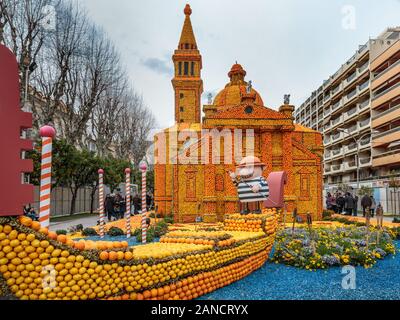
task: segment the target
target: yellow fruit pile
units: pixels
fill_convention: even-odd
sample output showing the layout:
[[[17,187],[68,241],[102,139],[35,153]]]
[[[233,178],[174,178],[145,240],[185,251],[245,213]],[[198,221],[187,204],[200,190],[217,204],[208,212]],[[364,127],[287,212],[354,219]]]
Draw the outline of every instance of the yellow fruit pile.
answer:
[[[59,299],[68,300],[106,299],[112,296],[131,299],[191,299],[237,280],[243,277],[263,264],[273,244],[274,236],[267,236],[262,232],[215,232],[207,233],[202,231],[189,234],[194,237],[203,236],[224,237],[215,244],[220,246],[220,250],[214,250],[213,246],[208,244],[176,243],[154,243],[128,248],[118,243],[118,250],[114,247],[107,252],[95,248],[107,247],[107,243],[89,244],[90,250],[79,249],[64,242],[60,242],[58,238],[50,239],[48,233],[28,228],[29,220],[20,221],[10,218],[0,218],[0,292],[7,292],[17,298],[35,300]],[[227,233],[230,238],[226,239]]]
[[[257,232],[261,232],[263,231],[262,224],[262,220],[260,219],[256,220],[252,219],[247,219],[241,218],[243,219],[226,219],[225,221],[225,225],[224,229],[228,231],[240,231]]]

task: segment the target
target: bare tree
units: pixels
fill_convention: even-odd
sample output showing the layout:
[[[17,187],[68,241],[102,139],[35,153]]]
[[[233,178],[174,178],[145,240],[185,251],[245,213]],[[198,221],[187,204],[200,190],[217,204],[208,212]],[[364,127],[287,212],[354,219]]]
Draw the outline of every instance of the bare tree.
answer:
[[[12,50],[16,56],[19,64],[20,78],[21,83],[26,84],[28,73],[27,71],[32,62],[34,62],[43,45],[47,31],[44,27],[46,18],[48,14],[45,9],[48,5],[53,5],[56,1],[48,0],[0,0],[0,41]],[[23,94],[24,86],[21,86],[21,97]]]
[[[74,56],[80,55],[80,49],[84,42],[84,34],[88,26],[87,16],[84,10],[70,2],[60,2],[56,8],[57,15],[56,32],[51,34],[46,38],[45,47],[37,57],[39,69],[35,74],[33,81],[33,85],[44,97],[44,101],[37,106],[33,103],[33,111],[40,125],[55,121],[55,117],[62,118],[67,110],[63,110],[63,100],[66,90],[68,73],[72,66]]]
[[[154,117],[144,105],[143,98],[132,92],[131,94],[126,97],[126,107],[123,112],[123,115],[119,123],[119,126],[117,134],[115,138],[116,152],[117,156],[121,158],[129,158],[133,160],[135,164],[138,164],[143,158],[149,145],[149,133],[156,125]]]

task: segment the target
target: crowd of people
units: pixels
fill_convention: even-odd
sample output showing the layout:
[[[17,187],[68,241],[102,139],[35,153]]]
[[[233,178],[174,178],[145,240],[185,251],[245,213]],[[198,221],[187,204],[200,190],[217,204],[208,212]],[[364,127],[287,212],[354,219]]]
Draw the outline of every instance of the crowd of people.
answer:
[[[335,212],[335,213],[342,214],[350,216],[358,216],[358,206],[359,200],[358,196],[353,194],[349,192],[342,194],[341,192],[337,192],[333,195],[328,191],[326,198],[326,208]],[[360,204],[362,208],[364,218],[368,209],[373,218],[375,211],[379,206],[379,210],[383,210],[380,202],[377,207],[374,197],[366,194],[361,198]]]
[[[126,197],[123,197],[119,192],[116,194],[110,194],[106,195],[104,204],[105,212],[107,216],[109,221],[118,220],[123,218],[125,214],[126,210]],[[142,200],[139,194],[135,193],[131,198],[131,215],[136,215],[141,212],[142,204]],[[146,195],[146,207],[147,211],[154,209],[154,199],[152,193],[148,192]]]

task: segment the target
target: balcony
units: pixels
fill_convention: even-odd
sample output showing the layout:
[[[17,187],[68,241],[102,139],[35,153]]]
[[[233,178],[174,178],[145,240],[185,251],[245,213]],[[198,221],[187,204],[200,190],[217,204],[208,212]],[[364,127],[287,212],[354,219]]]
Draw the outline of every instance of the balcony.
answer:
[[[329,131],[331,127],[330,123],[326,123],[328,124],[325,124],[323,128],[324,130],[325,131]]]
[[[331,152],[330,151],[326,151],[324,155],[324,159],[327,160],[331,158]]]
[[[369,157],[365,157],[365,158],[360,157],[360,167],[368,167],[372,166],[372,158],[370,155]]]
[[[372,165],[375,167],[389,165],[396,164],[400,163],[400,155],[399,150],[392,150],[378,155],[373,157]]]
[[[356,132],[358,129],[358,128],[357,124],[354,125],[348,128],[348,132],[351,134]]]
[[[368,91],[369,89],[370,82],[368,79],[367,81],[361,84],[358,88],[358,94],[360,95]]]
[[[378,147],[382,145],[388,144],[392,142],[400,140],[400,127],[396,127],[398,128],[391,129],[379,134],[375,135],[373,139],[374,139],[374,147]]]
[[[395,119],[400,117],[400,102],[398,105],[394,106],[387,110],[378,114],[374,117],[372,119],[372,127],[374,128],[382,125],[386,123],[390,123],[392,119]]]
[[[340,100],[333,105],[332,106],[332,112],[337,110],[343,105],[342,103],[342,99]]]
[[[370,108],[370,102],[371,102],[369,98],[368,100],[367,100],[363,102],[358,104],[358,109],[359,113],[360,113]]]
[[[341,82],[338,86],[333,89],[332,88],[331,94],[331,98],[337,97],[335,96],[343,90],[343,85]]]
[[[376,75],[372,81],[371,88],[371,90],[374,90],[385,82],[392,78],[398,74],[400,73],[400,60],[399,60],[393,64],[383,71]]]
[[[344,121],[346,121],[353,118],[359,114],[357,112],[358,110],[357,106],[355,106],[344,114]]]
[[[344,86],[345,88],[356,80],[357,76],[357,72],[356,71],[352,73],[349,77],[344,80]]]
[[[332,153],[332,158],[336,158],[342,156],[343,156],[344,152],[343,154],[343,149],[341,148],[336,149],[332,150],[331,155]]]
[[[338,164],[340,165],[332,165],[331,168],[332,173],[334,173],[338,172],[343,171],[343,164]]]
[[[343,101],[344,106],[346,104],[354,98],[356,97],[357,93],[358,92],[357,87],[349,93],[345,96],[344,95]]]
[[[353,152],[357,150],[357,145],[356,143],[352,143],[348,145],[344,148],[345,150],[346,155],[348,153],[349,153]]]
[[[369,137],[362,139],[359,143],[359,150],[365,149],[366,148],[370,148],[371,146],[371,137]]]
[[[344,123],[343,122],[343,115],[341,115],[341,116],[331,121],[331,127],[332,129],[339,125],[340,124]]]
[[[350,161],[352,162],[345,162],[344,165],[344,170],[356,170],[357,168],[356,162],[354,161]]]
[[[372,101],[372,108],[375,108],[381,105],[386,102],[391,100],[400,94],[400,82],[395,85],[391,87],[388,88],[382,92],[378,94],[374,94]]]
[[[364,120],[363,120],[358,123],[358,126],[359,130],[364,130],[362,129],[370,128],[371,123],[371,119],[369,118]]]
[[[357,71],[360,76],[362,73],[368,69],[369,65],[369,61],[366,61],[363,65],[359,67]]]
[[[332,136],[332,142],[334,142],[338,141],[343,138],[343,136],[342,132],[338,132],[333,135]]]
[[[323,103],[327,102],[330,98],[331,97],[330,92],[327,96],[326,94],[323,100]]]
[[[331,141],[330,136],[325,136],[323,143],[324,141],[324,145],[327,145],[331,143]]]
[[[331,114],[331,108],[327,108],[329,109],[324,109],[324,114],[323,112],[324,116],[325,117]]]
[[[327,174],[331,172],[331,167],[330,166],[326,166],[324,170],[324,174]]]

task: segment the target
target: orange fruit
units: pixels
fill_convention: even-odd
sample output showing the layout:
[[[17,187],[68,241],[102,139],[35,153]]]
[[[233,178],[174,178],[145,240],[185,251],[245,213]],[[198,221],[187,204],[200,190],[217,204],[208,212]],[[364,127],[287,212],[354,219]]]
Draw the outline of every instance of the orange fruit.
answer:
[[[117,252],[113,251],[112,251],[108,253],[108,256],[109,260],[114,261],[118,259],[118,255]]]
[[[49,230],[47,229],[49,228],[40,228],[39,232],[44,234],[48,235]]]
[[[41,227],[40,223],[37,221],[32,221],[31,226],[31,228],[37,231],[39,231]]]
[[[20,223],[25,226],[30,227],[32,223],[32,219],[31,219],[28,217],[24,216],[20,216],[19,219]]]
[[[144,300],[144,298],[143,294],[138,293],[136,297],[137,300]]]
[[[48,233],[48,237],[53,240],[57,240],[57,234],[55,232],[49,231]]]
[[[150,299],[152,295],[150,291],[149,290],[145,290],[143,293],[143,298],[146,299]],[[139,296],[138,299],[139,301]]]
[[[109,258],[109,253],[105,251],[102,251],[100,254],[100,259],[103,260],[108,260]]]
[[[121,251],[118,251],[117,254],[117,259],[119,260],[123,260],[125,256],[125,253]]]
[[[132,252],[127,251],[126,253],[125,251],[124,258],[126,260],[130,260],[134,257],[133,256]]]
[[[151,296],[152,298],[156,298],[158,295],[158,290],[156,289],[152,289],[151,292]]]
[[[79,250],[84,250],[85,248],[85,243],[82,241],[78,241],[80,242],[74,242],[74,248],[78,249]]]
[[[57,241],[62,242],[60,243],[65,243],[67,242],[67,238],[66,235],[61,234],[57,236]]]

